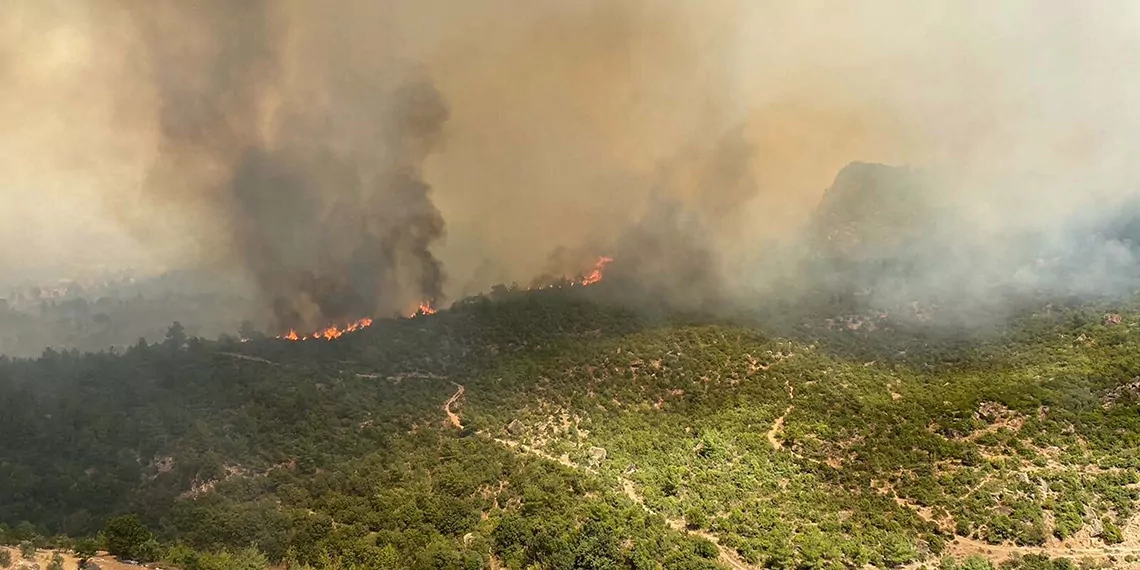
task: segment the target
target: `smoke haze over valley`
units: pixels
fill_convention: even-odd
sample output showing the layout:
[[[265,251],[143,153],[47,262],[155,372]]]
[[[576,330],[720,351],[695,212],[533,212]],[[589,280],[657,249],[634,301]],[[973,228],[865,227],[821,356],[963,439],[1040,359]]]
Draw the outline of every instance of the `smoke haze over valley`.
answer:
[[[6,0],[0,11],[0,568],[246,570],[792,570],[854,568],[967,570],[1140,570],[1140,53],[1140,2],[837,0]]]
[[[322,326],[363,316],[407,315],[423,302],[440,306],[499,284],[586,273],[600,254],[615,257],[608,278],[637,284],[640,294],[686,308],[707,308],[803,291],[855,292],[884,306],[934,299],[993,303],[994,290],[1094,294],[1127,291],[1136,272],[1125,207],[1135,195],[1140,112],[1135,108],[1138,7],[1126,2],[1040,11],[1035,3],[787,3],[725,1],[701,4],[646,2],[333,2],[319,7],[307,2],[69,2],[16,0],[0,11],[0,119],[6,127],[0,137],[0,285],[42,285],[130,270],[138,278],[182,270],[215,277],[237,299],[236,311],[265,331]]]

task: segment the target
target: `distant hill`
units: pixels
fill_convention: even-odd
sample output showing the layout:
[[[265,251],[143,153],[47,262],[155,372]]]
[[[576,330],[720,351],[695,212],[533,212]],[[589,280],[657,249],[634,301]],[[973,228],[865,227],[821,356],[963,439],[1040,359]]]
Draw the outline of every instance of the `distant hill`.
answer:
[[[233,279],[208,275],[201,271],[182,271],[141,279],[123,277],[96,282],[64,283],[49,287],[29,285],[0,292],[0,354],[16,357],[38,356],[48,346],[57,350],[74,349],[89,352],[130,347],[142,337],[153,343],[161,339],[172,321],[180,321],[196,336],[215,338],[222,334],[236,334],[250,314],[251,301],[240,294],[242,287]]]
[[[839,172],[832,185],[825,193],[812,219],[811,234],[821,255],[851,263],[859,263],[903,259],[939,234],[939,219],[949,213],[947,206],[941,203],[944,199],[919,172],[903,167],[856,162],[848,165]]]

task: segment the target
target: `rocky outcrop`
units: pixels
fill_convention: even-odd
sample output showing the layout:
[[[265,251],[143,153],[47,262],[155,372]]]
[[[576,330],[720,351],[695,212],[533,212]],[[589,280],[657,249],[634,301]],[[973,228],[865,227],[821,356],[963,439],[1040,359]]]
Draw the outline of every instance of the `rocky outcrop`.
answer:
[[[590,447],[588,451],[588,456],[591,462],[595,464],[598,464],[605,460],[607,456],[607,452],[605,448],[597,447]]]
[[[1132,378],[1130,382],[1119,386],[1108,392],[1102,399],[1103,405],[1106,408],[1113,406],[1121,402],[1128,401],[1140,400],[1140,376]]]

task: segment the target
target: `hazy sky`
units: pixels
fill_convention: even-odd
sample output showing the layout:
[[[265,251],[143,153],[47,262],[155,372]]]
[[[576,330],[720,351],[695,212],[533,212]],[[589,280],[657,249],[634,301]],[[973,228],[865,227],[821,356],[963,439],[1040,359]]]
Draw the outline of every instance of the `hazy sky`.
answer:
[[[432,247],[447,271],[449,293],[506,279],[526,280],[540,270],[553,248],[609,243],[644,212],[646,196],[661,191],[702,207],[718,200],[740,212],[729,241],[745,248],[795,225],[843,165],[853,160],[913,164],[940,169],[959,182],[963,199],[976,201],[979,224],[1041,223],[1135,188],[1134,156],[1140,145],[1140,5],[1134,2],[834,2],[472,1],[272,2],[280,73],[255,104],[268,125],[282,122],[274,109],[317,108],[328,121],[351,121],[320,105],[327,86],[402,66],[419,68],[429,76],[450,110],[443,141],[422,167],[447,226],[447,237]],[[132,2],[9,0],[0,7],[0,175],[0,276],[46,278],[127,266],[146,268],[171,267],[202,257],[201,222],[179,204],[121,212],[139,194],[159,157],[158,101]],[[728,199],[707,174],[728,134],[741,137],[748,194]],[[210,37],[183,35],[163,45],[166,54],[211,54]]]

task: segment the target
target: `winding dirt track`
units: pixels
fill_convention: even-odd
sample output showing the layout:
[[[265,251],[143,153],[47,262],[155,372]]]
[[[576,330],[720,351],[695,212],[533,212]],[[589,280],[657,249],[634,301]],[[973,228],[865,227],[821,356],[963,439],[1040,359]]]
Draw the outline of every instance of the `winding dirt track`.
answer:
[[[1092,546],[1088,547],[1044,546],[1037,547],[1010,545],[1006,544],[994,545],[970,538],[957,537],[947,545],[946,550],[951,554],[962,557],[974,554],[981,555],[994,562],[1000,562],[1015,555],[1043,554],[1053,558],[1061,557],[1080,558],[1096,558],[1121,557],[1140,554],[1140,547],[1134,546]]]
[[[1129,555],[1140,555],[1140,514],[1136,514],[1124,528],[1125,541],[1122,545],[1075,547],[1055,545],[1036,547],[1025,547],[1007,544],[995,545],[964,537],[957,537],[947,545],[945,553],[958,558],[974,554],[980,555],[996,564],[1012,557],[1030,554],[1043,554],[1053,558],[1061,557],[1102,559],[1113,558],[1120,565],[1120,558]],[[667,525],[680,532],[685,532],[708,539],[715,544],[719,552],[718,561],[735,570],[758,570],[760,566],[752,565],[741,559],[734,550],[720,545],[718,537],[708,532],[689,530],[683,520],[666,517]],[[534,455],[579,470],[596,473],[593,469],[575,463],[565,456],[557,458],[543,451],[515,441],[491,438],[496,442],[521,453]],[[768,440],[777,451],[783,448],[782,442],[777,436],[781,433],[786,418],[795,408],[790,402],[783,414],[775,420],[767,435]],[[618,481],[624,494],[646,512],[655,513],[644,502],[643,498],[632,481],[619,476]],[[451,424],[461,429],[459,416],[451,411],[451,405],[461,398],[465,390],[463,386],[456,384],[458,390],[443,406]],[[931,559],[914,562],[904,566],[902,570],[912,570],[930,565]],[[794,400],[794,387],[786,381],[785,386],[790,400]],[[1140,569],[1140,563],[1125,563],[1121,568]]]
[[[693,534],[711,541],[718,549],[718,559],[724,564],[735,570],[756,570],[761,567],[749,565],[738,557],[735,552],[720,545],[718,537],[709,533],[701,531],[693,531],[687,528],[683,520],[666,517],[666,523],[676,531]],[[491,438],[496,442],[521,453],[534,455],[550,461],[553,461],[574,469],[596,474],[595,470],[575,463],[565,456],[557,458],[541,450],[513,441],[496,438]],[[644,501],[633,482],[623,477],[618,477],[624,494],[647,513],[657,514],[645,504]]]
[[[465,386],[453,383],[457,387],[457,391],[443,404],[442,408],[445,412],[449,423],[458,429],[463,429],[459,415],[452,411],[451,407],[458,399],[462,397],[465,391]]]
[[[782,430],[787,416],[794,410],[794,405],[789,403],[783,414],[774,421],[773,425],[766,435],[767,439],[774,449],[779,450],[783,448],[783,443],[777,437]],[[794,387],[786,379],[785,386],[788,395],[789,401],[794,400]]]
[[[264,358],[240,353],[230,352],[221,352],[218,354],[229,356],[233,358],[267,364],[277,366],[277,363],[271,361]]]
[[[794,407],[795,406],[789,405],[785,410],[783,414],[774,421],[773,425],[766,435],[767,439],[774,449],[779,450],[783,448],[783,442],[776,436],[782,431],[787,415],[793,411]]]

